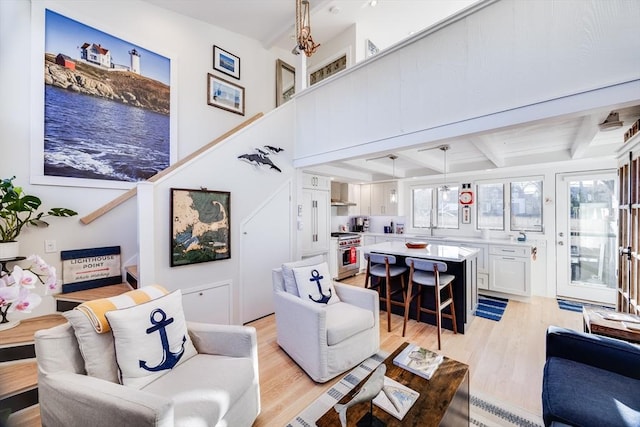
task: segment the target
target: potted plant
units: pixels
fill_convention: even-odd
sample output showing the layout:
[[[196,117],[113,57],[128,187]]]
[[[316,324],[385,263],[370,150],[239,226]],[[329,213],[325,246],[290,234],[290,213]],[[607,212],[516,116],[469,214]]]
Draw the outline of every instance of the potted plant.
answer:
[[[42,203],[41,199],[35,196],[25,194],[22,188],[13,184],[14,177],[0,181],[0,259],[10,259],[18,256],[18,250],[17,239],[25,225],[30,225],[44,227],[50,225],[42,219],[49,216],[64,217],[77,216],[77,212],[64,208],[53,208],[46,212],[37,212]]]

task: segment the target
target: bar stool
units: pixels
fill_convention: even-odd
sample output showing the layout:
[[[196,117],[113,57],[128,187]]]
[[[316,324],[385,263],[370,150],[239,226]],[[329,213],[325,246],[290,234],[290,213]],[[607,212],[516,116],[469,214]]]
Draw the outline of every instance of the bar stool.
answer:
[[[436,315],[436,321],[438,332],[438,349],[441,350],[441,318],[445,317],[452,320],[454,333],[457,334],[456,318],[452,286],[455,276],[448,274],[439,274],[447,271],[447,264],[443,262],[433,261],[429,261],[422,259],[408,257],[405,259],[406,265],[410,267],[409,280],[405,303],[404,322],[402,336],[404,337],[407,323],[410,303],[417,294],[416,319],[419,323],[421,311]],[[435,310],[422,307],[422,293],[426,287],[433,287],[435,295]],[[441,290],[448,287],[448,298],[441,302]],[[412,288],[414,283],[420,286],[416,295],[411,296]],[[450,313],[443,313],[443,308],[450,307]]]
[[[388,255],[371,253],[365,253],[364,257],[367,259],[367,268],[365,278],[365,288],[378,288],[379,300],[386,303],[387,320],[388,332],[391,332],[391,305],[401,306],[405,310],[406,291],[404,275],[408,269],[404,266],[396,264],[396,257],[392,255]],[[392,289],[392,278],[400,277],[401,288]],[[385,281],[385,296],[381,296],[379,288],[383,278]],[[400,292],[402,293],[402,302],[396,300],[392,300],[392,296]],[[369,284],[370,277],[378,277],[378,283],[373,285],[373,278]]]

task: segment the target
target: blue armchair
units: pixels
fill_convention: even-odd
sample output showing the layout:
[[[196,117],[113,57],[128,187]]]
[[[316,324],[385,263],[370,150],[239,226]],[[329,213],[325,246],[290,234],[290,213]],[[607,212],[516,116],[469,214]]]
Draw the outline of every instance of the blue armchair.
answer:
[[[567,425],[587,427],[616,426],[640,426],[640,347],[621,340],[578,332],[571,330],[552,326],[547,329],[546,342],[546,362],[544,368],[542,397],[544,426],[558,426]]]

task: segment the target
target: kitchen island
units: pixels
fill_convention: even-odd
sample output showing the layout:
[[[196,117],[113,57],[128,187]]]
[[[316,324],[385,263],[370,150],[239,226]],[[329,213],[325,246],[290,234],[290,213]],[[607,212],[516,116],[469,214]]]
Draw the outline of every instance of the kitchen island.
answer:
[[[363,253],[376,253],[396,256],[398,264],[403,265],[407,257],[446,262],[448,268],[447,273],[454,275],[453,289],[457,328],[458,332],[464,334],[477,306],[477,263],[478,249],[462,246],[430,244],[424,249],[410,249],[406,247],[405,242],[391,241],[362,247]],[[422,300],[422,306],[428,308],[434,308],[434,301],[433,292],[426,291]],[[432,324],[436,323],[435,316],[427,313],[421,313],[420,320]],[[452,321],[443,317],[441,327],[452,330]],[[416,312],[415,307],[417,300],[413,300],[410,308],[409,317],[415,319]],[[402,308],[394,306],[392,312],[402,315]],[[408,284],[408,272],[404,282]],[[395,296],[401,301],[402,296]],[[381,304],[381,310],[386,309]]]

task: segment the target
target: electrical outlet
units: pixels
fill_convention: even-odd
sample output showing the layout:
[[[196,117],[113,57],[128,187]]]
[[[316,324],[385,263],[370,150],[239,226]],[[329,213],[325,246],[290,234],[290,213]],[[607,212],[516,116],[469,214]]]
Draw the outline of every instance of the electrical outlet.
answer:
[[[45,240],[45,252],[48,253],[52,253],[57,251],[56,245],[56,241],[54,240]]]

